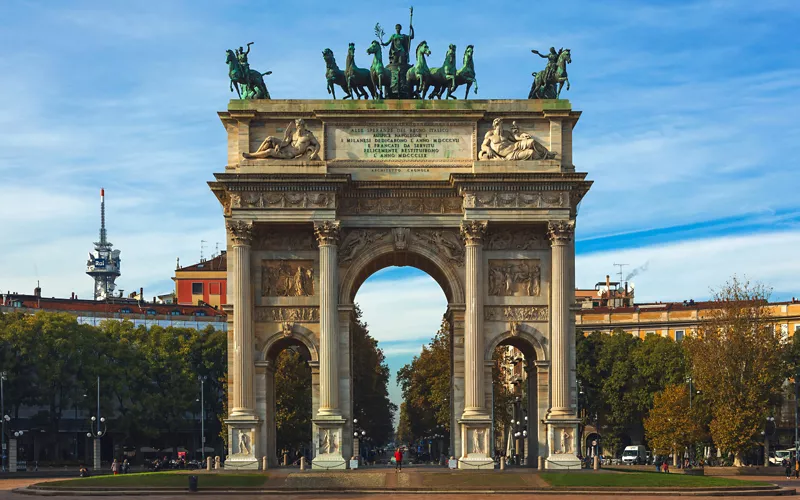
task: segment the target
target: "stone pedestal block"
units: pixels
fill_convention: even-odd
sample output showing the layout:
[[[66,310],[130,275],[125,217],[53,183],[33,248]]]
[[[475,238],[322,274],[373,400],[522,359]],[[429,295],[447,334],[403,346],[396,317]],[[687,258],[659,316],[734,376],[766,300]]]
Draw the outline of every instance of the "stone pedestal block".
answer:
[[[258,435],[261,421],[255,418],[230,420],[225,420],[228,426],[229,446],[229,453],[226,458],[225,463],[225,469],[244,470],[258,470],[262,467],[258,458],[261,454],[257,444],[259,442]]]
[[[314,439],[315,457],[312,461],[312,469],[334,470],[347,469],[347,461],[342,452],[343,440],[345,429],[345,420],[340,417],[338,418],[318,418],[313,421],[314,427]]]

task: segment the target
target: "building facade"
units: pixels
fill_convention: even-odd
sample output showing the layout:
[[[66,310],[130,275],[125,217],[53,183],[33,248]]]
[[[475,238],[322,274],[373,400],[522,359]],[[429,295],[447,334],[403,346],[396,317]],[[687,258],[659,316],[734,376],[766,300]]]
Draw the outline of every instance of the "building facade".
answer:
[[[189,266],[176,268],[174,277],[176,302],[180,305],[190,305],[207,304],[214,307],[219,307],[227,303],[227,252],[223,250],[220,254],[208,260],[202,260],[198,263]]]

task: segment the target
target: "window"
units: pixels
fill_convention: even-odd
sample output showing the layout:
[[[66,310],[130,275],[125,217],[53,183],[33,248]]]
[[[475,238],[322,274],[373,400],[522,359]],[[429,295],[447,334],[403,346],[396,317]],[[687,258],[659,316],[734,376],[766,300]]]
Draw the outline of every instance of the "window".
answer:
[[[785,342],[788,341],[789,335],[789,325],[787,324],[780,324],[781,341]]]
[[[202,310],[199,310],[195,312],[196,317],[197,316],[206,316],[206,312]]]
[[[23,302],[19,300],[15,300],[12,302],[12,306],[15,307],[23,307]]]
[[[216,282],[214,282],[209,284],[209,291],[210,295],[220,295],[220,283]]]
[[[684,330],[676,330],[675,333],[675,339],[676,341],[680,341],[684,338],[685,332]]]
[[[199,283],[192,283],[192,294],[195,295],[202,295],[203,293],[203,283],[201,282]]]
[[[645,335],[654,335],[657,333],[653,330],[649,330],[651,331],[646,331]]]
[[[146,311],[146,315],[153,316],[157,314],[155,310],[153,309],[149,309]]]
[[[179,310],[173,310],[168,313],[172,316],[179,316],[181,313],[181,311]]]
[[[131,313],[131,309],[127,307],[124,307],[119,310],[120,313],[129,314]]]
[[[797,335],[800,334],[800,324],[795,324],[794,332],[796,336]]]

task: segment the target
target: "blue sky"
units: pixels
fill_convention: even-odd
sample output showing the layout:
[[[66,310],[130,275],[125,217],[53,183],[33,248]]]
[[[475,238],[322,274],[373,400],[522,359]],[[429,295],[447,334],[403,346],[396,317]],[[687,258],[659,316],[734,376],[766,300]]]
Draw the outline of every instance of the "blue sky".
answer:
[[[460,55],[467,44],[474,44],[480,98],[526,98],[532,71],[542,69],[542,60],[529,52],[564,46],[572,50],[571,91],[563,93],[583,115],[575,131],[574,162],[596,182],[580,209],[577,237],[577,282],[590,287],[621,262],[648,269],[635,278],[639,301],[701,299],[735,273],[768,283],[779,300],[800,295],[800,203],[797,172],[800,143],[800,43],[800,4],[795,0],[541,2],[421,2],[414,7],[416,36],[430,43],[432,65],[438,65],[448,43],[456,43]],[[31,292],[38,278],[46,296],[90,295],[91,284],[82,267],[97,235],[99,187],[107,188],[109,238],[122,252],[121,288],[131,291],[144,286],[146,295],[169,292],[176,256],[186,264],[199,258],[200,240],[208,240],[207,253],[224,240],[220,208],[205,184],[225,164],[225,136],[215,112],[226,108],[229,94],[224,51],[254,40],[250,61],[255,69],[275,72],[266,79],[273,98],[326,98],[322,49],[330,46],[343,66],[347,42],[356,42],[359,66],[369,66],[365,51],[378,21],[389,31],[395,23],[408,24],[407,3],[329,2],[40,2],[5,0],[0,6],[0,18],[8,20],[0,34],[0,237],[0,290]],[[405,362],[437,329],[445,300],[433,281],[411,270],[387,271],[366,282],[358,297],[375,337],[384,339],[393,369]],[[390,288],[414,308],[379,299]],[[410,311],[388,324],[389,311]]]

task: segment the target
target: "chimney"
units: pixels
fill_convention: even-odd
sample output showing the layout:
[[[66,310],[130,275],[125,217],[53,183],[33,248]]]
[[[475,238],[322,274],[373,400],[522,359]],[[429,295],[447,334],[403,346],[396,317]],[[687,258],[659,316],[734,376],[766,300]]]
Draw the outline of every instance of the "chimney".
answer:
[[[140,287],[139,300],[139,301],[143,301],[144,300],[143,293],[143,287]]]
[[[625,281],[625,295],[627,298],[629,290],[628,287],[628,283],[629,282]]]
[[[610,276],[608,275],[606,275],[606,288],[609,298],[610,296]]]
[[[34,290],[34,296],[38,298],[42,297],[41,296],[41,290],[40,285],[38,279],[37,281],[37,286]]]

